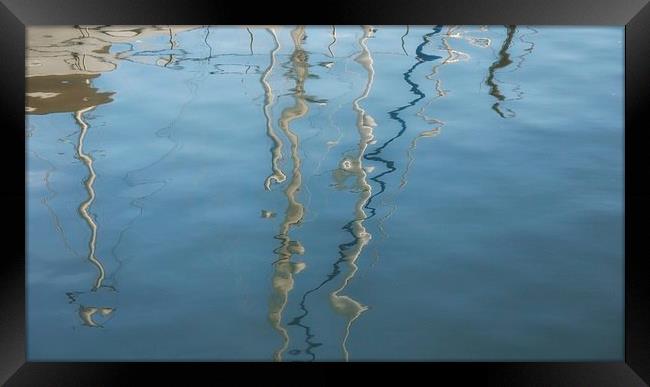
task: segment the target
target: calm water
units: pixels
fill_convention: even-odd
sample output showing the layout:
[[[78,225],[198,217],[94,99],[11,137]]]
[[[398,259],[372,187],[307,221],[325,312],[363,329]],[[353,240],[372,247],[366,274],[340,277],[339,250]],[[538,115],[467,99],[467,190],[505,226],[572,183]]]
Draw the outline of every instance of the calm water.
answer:
[[[623,28],[509,27],[504,26],[316,27],[113,27],[36,27],[28,29],[27,65],[28,355],[33,360],[621,360],[623,350]]]

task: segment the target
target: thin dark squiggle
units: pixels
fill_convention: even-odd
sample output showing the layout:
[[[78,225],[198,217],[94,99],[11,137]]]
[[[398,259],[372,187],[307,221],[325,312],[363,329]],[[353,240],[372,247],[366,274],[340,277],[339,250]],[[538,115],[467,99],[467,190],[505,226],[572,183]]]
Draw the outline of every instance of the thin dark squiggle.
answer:
[[[524,49],[522,54],[517,56],[517,63],[513,69],[507,72],[510,73],[516,72],[522,68],[527,56],[531,54],[535,47],[535,43],[531,41],[523,39],[526,36],[533,35],[538,33],[536,29],[528,27],[533,32],[526,34],[522,34],[518,40],[529,45],[529,47]],[[501,84],[509,85],[513,86],[511,91],[516,95],[513,97],[507,98],[504,96],[503,102],[507,100],[512,101],[522,100],[524,97],[524,93],[521,89],[521,85],[517,83],[508,82],[504,81],[500,81]],[[511,114],[507,116],[503,113],[502,118],[509,118],[515,115],[513,110],[505,108]],[[498,89],[495,81],[495,87]],[[503,69],[501,72],[506,73]]]
[[[424,104],[416,114],[418,116],[422,118],[425,123],[436,125],[432,128],[421,132],[413,138],[407,152],[407,163],[400,180],[399,191],[403,190],[407,183],[407,178],[410,169],[415,159],[413,153],[417,145],[417,141],[421,138],[428,137],[432,137],[438,135],[445,123],[438,119],[428,117],[423,111],[429,107],[432,102],[437,99],[446,96],[447,92],[442,88],[440,75],[435,81],[435,88],[436,92],[434,96],[430,99],[428,103]],[[445,36],[442,37],[443,46],[448,55],[443,61],[433,66],[431,74],[427,75],[425,79],[432,79],[431,76],[436,75],[441,67],[458,61],[460,56],[458,51],[454,50],[449,43],[448,39],[455,27],[450,27]],[[391,214],[387,214],[382,220],[387,219]],[[398,195],[395,192],[393,199]],[[394,211],[395,205],[392,206]]]
[[[339,258],[332,266],[332,270],[320,284],[304,293],[299,304],[302,314],[293,318],[286,326],[297,326],[303,328],[305,331],[305,339],[306,347],[305,352],[311,357],[312,361],[316,359],[316,355],[312,351],[313,349],[322,345],[323,343],[311,341],[316,336],[311,331],[311,327],[310,327],[301,322],[309,313],[306,304],[307,298],[309,295],[318,291],[325,285],[335,279],[341,273],[340,265],[347,259],[343,252],[355,245],[358,240],[355,239],[347,243],[341,244],[338,246],[339,254]],[[353,221],[350,221],[342,228],[352,234],[351,225]]]
[[[41,203],[46,207],[54,223],[55,228],[60,236],[65,247],[74,255],[78,257],[82,256],[70,245],[60,221],[59,217],[49,203],[52,200],[59,194],[51,187],[50,178],[51,174],[56,171],[56,167],[48,160],[44,158],[34,151],[31,152],[35,155],[34,156],[47,163],[49,167],[44,177],[45,186],[49,193],[41,199]]]
[[[527,56],[533,52],[536,43],[524,39],[525,36],[535,35],[539,32],[533,28],[527,27],[533,32],[526,34],[522,34],[519,39],[522,43],[526,43],[530,46],[528,48],[524,49],[522,54],[517,56],[517,63],[515,67],[508,72],[516,72],[522,68]],[[515,94],[515,96],[507,99],[512,101],[521,100],[524,98],[524,93],[521,89],[521,84],[516,83],[501,81],[502,84],[513,85],[512,90]],[[514,112],[507,108],[507,110],[514,116]]]
[[[113,288],[117,289],[117,282],[116,278],[123,265],[123,261],[117,253],[118,248],[121,244],[124,236],[133,226],[137,219],[138,219],[144,214],[144,202],[148,199],[164,189],[167,184],[166,182],[158,182],[162,185],[148,194],[134,199],[129,202],[129,205],[138,209],[138,213],[121,229],[116,242],[111,249],[111,254],[117,263],[117,267],[116,268],[107,279],[111,282]]]
[[[208,38],[210,34],[210,26],[206,26],[206,34],[204,38],[204,41],[206,45],[209,49],[208,62],[212,56],[212,47],[208,42]]]
[[[401,45],[403,50],[406,56],[407,55],[408,57],[408,53],[405,48],[405,43],[404,39],[409,33],[409,25],[407,25],[406,28],[406,30],[403,36],[401,36]]]
[[[165,188],[168,183],[168,180],[158,180],[144,179],[136,180],[134,176],[155,166],[162,162],[181,147],[178,141],[173,139],[173,134],[172,130],[180,118],[184,113],[188,105],[193,102],[197,95],[199,79],[186,81],[190,92],[190,97],[180,108],[177,116],[166,126],[158,130],[154,134],[158,137],[164,137],[173,143],[172,147],[159,158],[153,162],[141,168],[127,172],[122,179],[130,188],[151,184],[160,186],[147,194],[133,199],[129,202],[129,206],[137,208],[137,213],[124,227],[121,231],[115,244],[111,250],[111,254],[118,264],[116,270],[111,274],[111,279],[115,284],[115,278],[124,263],[117,253],[118,249],[122,242],[124,235],[132,228],[135,223],[144,213],[144,202]],[[201,77],[206,74],[201,73],[197,76]]]
[[[250,28],[247,27],[246,30],[248,31],[250,38],[249,47],[250,51],[250,55],[254,55],[253,47],[254,37],[252,32]]]
[[[173,146],[164,154],[158,159],[152,163],[141,168],[127,172],[123,179],[131,188],[139,185],[155,183],[156,184],[162,183],[166,184],[166,181],[141,181],[138,183],[134,183],[132,176],[143,171],[151,168],[160,163],[168,157],[175,151],[181,147],[178,141],[173,139],[173,133],[172,131],[175,126],[177,121],[182,117],[188,105],[196,99],[199,83],[199,79],[187,80],[188,87],[190,90],[190,97],[181,107],[177,116],[166,126],[156,131],[155,135],[160,138],[164,137],[173,143]],[[199,74],[202,76],[205,74]]]
[[[359,191],[359,195],[354,207],[355,211],[355,218],[346,225],[355,239],[354,245],[344,251],[345,259],[349,269],[340,287],[330,293],[330,302],[336,313],[345,317],[347,321],[344,336],[341,343],[341,347],[345,360],[349,361],[349,353],[347,349],[347,341],[350,335],[352,324],[369,308],[349,296],[341,294],[353,279],[358,269],[356,262],[372,237],[362,223],[369,218],[363,210],[372,193],[372,188],[367,179],[367,174],[362,161],[367,148],[374,138],[373,132],[376,125],[375,121],[359,103],[367,98],[373,85],[375,74],[371,52],[367,46],[367,41],[376,30],[367,26],[363,28],[364,34],[358,43],[363,51],[354,59],[367,71],[367,81],[363,94],[354,100],[352,106],[357,116],[356,125],[359,135],[358,151],[355,159],[345,159],[343,167],[345,167],[345,161],[349,162],[347,171],[353,175],[356,179],[355,183]]]
[[[151,181],[142,180],[137,183],[134,182],[132,176],[143,171],[151,168],[160,163],[175,151],[181,147],[178,141],[173,139],[173,129],[178,121],[183,115],[187,107],[193,102],[197,95],[200,79],[206,75],[203,73],[198,73],[195,79],[188,80],[186,83],[190,92],[190,98],[181,106],[177,115],[169,124],[164,127],[157,130],[154,134],[158,137],[164,137],[173,143],[173,146],[164,154],[161,157],[150,164],[138,169],[127,172],[123,178],[124,181],[131,187],[133,187],[145,184],[162,184],[163,188],[167,183],[167,181]],[[148,194],[138,198],[134,199],[134,202],[150,196],[152,194]],[[174,44],[171,37],[172,32],[170,27],[170,43]],[[205,62],[209,61],[210,57],[202,59]],[[153,191],[157,192],[161,189]]]
[[[336,30],[335,26],[332,25],[332,37],[333,39],[331,43],[329,44],[328,49],[329,52],[331,57],[333,58],[334,57],[334,53],[332,51],[332,47],[336,42],[337,41],[336,34]]]
[[[175,43],[173,39],[173,33],[171,27],[169,29],[169,36],[170,50],[174,51]],[[165,67],[166,67],[172,62],[173,58],[173,54],[171,53],[170,52],[168,61],[162,66]]]
[[[418,84],[411,80],[411,76],[414,70],[420,65],[425,62],[442,58],[436,55],[428,55],[423,53],[424,46],[428,43],[430,38],[441,31],[442,26],[436,26],[433,32],[424,35],[422,43],[417,47],[416,52],[417,62],[408,70],[403,75],[404,80],[410,85],[410,91],[417,96],[405,105],[399,107],[389,112],[389,117],[399,123],[400,129],[397,134],[386,141],[379,147],[365,155],[364,158],[368,160],[382,162],[385,166],[387,170],[369,178],[380,186],[379,190],[370,197],[365,207],[371,213],[369,218],[374,217],[377,209],[370,206],[374,198],[383,193],[386,188],[386,182],[380,179],[386,175],[392,173],[397,169],[394,165],[394,161],[383,159],[380,155],[383,150],[392,142],[403,134],[407,127],[406,121],[399,116],[400,112],[415,105],[426,96],[420,89]]]
[[[526,27],[533,32],[526,34],[521,34],[519,40],[524,43],[528,43],[529,47],[523,50],[525,52],[523,54],[518,56],[518,62],[516,66],[516,69],[520,69],[525,61],[527,56],[531,54],[535,47],[535,43],[531,41],[523,39],[526,37],[537,34],[538,32],[537,30],[531,27]]]
[[[374,119],[361,107],[360,102],[368,97],[374,81],[374,72],[372,55],[367,46],[367,41],[371,36],[373,29],[369,27],[363,27],[364,33],[359,42],[361,51],[355,60],[362,65],[367,72],[367,81],[363,93],[353,101],[353,108],[357,116],[356,124],[359,134],[358,153],[353,157],[346,157],[341,164],[344,172],[355,177],[360,193],[355,205],[355,217],[342,228],[353,236],[353,241],[339,245],[339,259],[333,264],[333,272],[318,286],[304,293],[300,303],[300,307],[303,313],[292,320],[289,324],[302,327],[305,331],[306,352],[315,361],[315,355],[311,350],[322,344],[311,341],[315,335],[311,333],[311,328],[301,322],[309,314],[306,304],[307,295],[315,292],[328,282],[332,281],[341,271],[339,267],[340,263],[347,262],[350,268],[341,286],[330,293],[330,301],[335,311],[347,318],[345,334],[341,344],[346,362],[349,356],[346,345],[352,323],[368,308],[348,296],[340,294],[353,279],[357,270],[356,261],[371,238],[363,225],[364,221],[368,218],[363,210],[365,204],[371,194],[371,187],[366,180],[367,176],[362,163],[362,157],[373,137]]]
[[[116,278],[123,265],[123,261],[117,253],[118,249],[121,244],[125,234],[132,228],[134,224],[144,213],[144,204],[146,200],[152,197],[166,187],[168,181],[153,181],[137,183],[129,182],[128,175],[135,171],[131,171],[124,176],[123,180],[131,187],[149,184],[159,184],[160,186],[148,194],[135,198],[129,202],[129,205],[138,209],[137,214],[121,229],[116,242],[111,249],[111,254],[117,263],[117,267],[108,278],[112,283],[114,288],[116,288]],[[181,116],[185,108],[196,96],[198,86],[193,87],[189,87],[192,92],[190,99],[182,106],[178,116],[174,119],[170,125],[156,132],[157,135],[166,129],[170,129]],[[140,171],[149,168],[161,161],[177,148],[177,141],[174,146],[160,159],[146,167],[136,171]],[[209,48],[211,54],[212,49],[207,40],[209,33],[209,27],[206,27],[206,34],[204,38],[204,42]],[[167,137],[171,140],[171,133]]]
[[[144,202],[165,188],[168,183],[167,181],[141,181],[137,183],[133,182],[130,175],[150,168],[162,161],[177,149],[179,148],[179,144],[171,139],[171,129],[182,115],[186,107],[193,101],[197,94],[198,88],[198,82],[192,86],[192,81],[188,82],[191,93],[190,99],[182,106],[177,117],[167,126],[158,130],[155,134],[159,137],[166,137],[174,142],[174,146],[158,159],[151,164],[142,168],[127,173],[123,178],[127,185],[132,188],[138,186],[150,184],[159,184],[160,186],[148,194],[135,198],[129,202],[129,206],[137,208],[138,212],[122,229],[119,234],[116,242],[111,249],[111,254],[117,263],[117,268],[113,272],[109,278],[113,284],[114,289],[116,286],[116,277],[123,265],[123,261],[116,252],[121,244],[125,234],[132,228],[134,224],[144,213]],[[211,53],[211,48],[207,40],[209,33],[209,27],[204,38],[205,44],[209,47]],[[169,131],[168,135],[163,135],[164,131]]]
[[[510,118],[514,116],[514,112],[508,108],[504,109],[508,112],[508,116],[501,110],[500,105],[506,98],[499,90],[498,85],[495,81],[495,76],[496,70],[504,68],[508,66],[512,63],[508,49],[509,49],[516,30],[516,26],[512,25],[506,27],[507,29],[507,35],[498,53],[498,58],[488,69],[488,75],[484,83],[490,88],[489,94],[498,100],[490,107],[502,118]]]

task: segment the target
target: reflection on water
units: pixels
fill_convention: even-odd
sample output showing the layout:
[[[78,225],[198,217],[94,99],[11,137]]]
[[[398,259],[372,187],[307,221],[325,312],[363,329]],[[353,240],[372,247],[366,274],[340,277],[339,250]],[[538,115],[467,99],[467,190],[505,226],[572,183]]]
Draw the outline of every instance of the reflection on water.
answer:
[[[265,94],[264,107],[264,114],[266,122],[266,131],[267,135],[271,140],[273,144],[271,149],[272,159],[271,165],[272,167],[272,174],[266,178],[264,184],[266,189],[270,190],[272,183],[281,183],[285,181],[286,176],[281,170],[279,165],[282,155],[282,140],[275,134],[271,113],[274,97],[271,86],[268,82],[268,77],[272,72],[276,63],[276,53],[281,48],[274,29],[271,28],[267,30],[273,37],[274,43],[274,47],[271,52],[270,57],[270,63],[268,67],[264,72],[261,79]]]
[[[615,28],[570,29],[517,26],[437,26],[390,27],[118,26],[32,27],[28,28],[26,98],[28,161],[28,223],[29,357],[35,360],[399,360],[464,360],[617,359],[622,355],[621,248],[622,31]]]
[[[92,289],[95,290],[102,286],[105,275],[105,271],[103,266],[96,256],[97,230],[97,224],[89,213],[89,208],[95,199],[95,191],[93,186],[96,178],[96,175],[93,166],[93,159],[83,151],[84,142],[89,126],[83,119],[83,114],[91,110],[93,108],[89,108],[75,112],[75,119],[81,128],[77,148],[77,155],[88,169],[88,178],[83,182],[89,197],[79,205],[79,212],[88,225],[91,232],[88,247],[88,259],[97,269],[97,276]]]
[[[452,26],[447,29],[446,35],[441,38],[442,45],[448,56],[439,63],[432,66],[432,72],[425,78],[435,82],[435,92],[428,102],[423,105],[416,114],[428,125],[433,126],[429,129],[423,130],[412,139],[407,151],[407,157],[408,161],[400,180],[399,189],[403,189],[408,183],[408,175],[412,165],[415,160],[414,153],[419,139],[433,137],[439,134],[445,123],[434,117],[429,117],[425,112],[435,100],[446,96],[448,91],[445,91],[442,86],[442,79],[439,74],[439,70],[443,66],[460,62],[460,61],[469,59],[469,55],[460,51],[453,49],[450,42],[450,38],[463,38],[462,33],[457,32],[457,26]],[[484,38],[484,44],[478,47],[490,47],[489,39]],[[475,44],[476,38],[470,37],[469,40]]]
[[[377,126],[375,121],[360,105],[361,101],[367,98],[371,90],[374,78],[373,59],[367,46],[367,42],[373,31],[372,27],[364,27],[364,34],[359,42],[362,51],[355,59],[367,72],[367,81],[363,93],[353,101],[353,108],[357,116],[356,125],[359,135],[358,153],[352,158],[343,160],[341,167],[355,178],[354,187],[360,193],[354,207],[354,219],[343,227],[355,238],[353,244],[339,245],[341,258],[349,267],[348,272],[345,276],[340,287],[330,293],[330,301],[335,311],[345,317],[346,321],[345,334],[341,344],[345,360],[349,360],[349,354],[346,345],[350,332],[351,324],[368,308],[348,296],[339,294],[349,285],[358,269],[356,262],[365,247],[371,239],[371,235],[362,224],[367,217],[363,209],[371,196],[372,188],[367,181],[367,175],[363,165],[363,156],[369,144],[373,139],[373,127]]]
[[[88,251],[87,260],[96,268],[96,275],[89,292],[77,291],[66,292],[70,304],[78,304],[78,315],[83,325],[89,327],[103,327],[103,323],[95,319],[99,318],[105,322],[111,317],[116,308],[107,306],[88,306],[87,303],[106,302],[106,300],[100,300],[93,295],[100,289],[103,293],[111,293],[117,291],[114,287],[104,285],[106,275],[104,265],[96,253],[97,245],[98,225],[90,209],[96,198],[94,185],[97,177],[93,164],[93,159],[84,149],[85,140],[90,126],[84,119],[84,115],[96,107],[92,106],[80,110],[74,113],[74,119],[80,128],[76,150],[76,156],[83,163],[87,170],[87,176],[83,183],[88,197],[81,202],[78,208],[78,213],[88,226],[90,234],[87,246]]]
[[[298,152],[299,138],[290,128],[291,122],[304,116],[309,109],[305,96],[305,82],[309,75],[308,66],[308,55],[302,48],[302,42],[305,37],[304,27],[296,27],[291,33],[293,44],[293,52],[290,58],[290,77],[296,81],[293,90],[294,105],[283,110],[279,119],[279,126],[290,143],[291,160],[293,165],[290,179],[284,191],[288,202],[284,218],[281,224],[279,233],[274,237],[280,241],[280,245],[274,251],[278,259],[273,263],[274,269],[272,280],[272,292],[269,304],[269,319],[272,325],[282,337],[284,344],[274,353],[273,360],[282,361],[282,355],[289,343],[289,337],[287,331],[282,325],[282,314],[287,303],[289,292],[294,288],[294,281],[293,276],[303,270],[307,264],[303,262],[295,262],[291,261],[294,254],[304,255],[305,249],[298,240],[292,239],[289,234],[291,228],[297,226],[302,220],[304,216],[304,206],[296,199],[302,183],[301,160]]]
[[[414,106],[421,100],[426,97],[426,94],[420,90],[420,85],[411,79],[413,73],[419,65],[425,62],[436,60],[441,58],[440,56],[427,54],[424,53],[424,48],[428,43],[433,35],[440,32],[442,26],[436,26],[434,31],[423,35],[422,42],[416,47],[416,63],[411,66],[407,71],[402,74],[404,80],[410,87],[409,91],[416,96],[407,103],[388,112],[390,118],[397,122],[399,126],[397,133],[371,152],[364,156],[368,160],[382,162],[385,166],[386,170],[383,171],[370,178],[380,185],[380,190],[369,198],[366,208],[371,210],[373,217],[376,212],[375,208],[370,207],[372,200],[386,190],[386,182],[380,178],[384,176],[393,173],[396,169],[392,160],[387,160],[381,157],[382,151],[391,143],[403,135],[407,128],[407,123],[399,114],[406,109]]]
[[[514,117],[515,113],[510,109],[501,107],[502,102],[507,98],[501,93],[495,79],[496,70],[505,68],[512,64],[508,50],[512,44],[512,40],[516,31],[516,26],[507,26],[507,34],[498,53],[498,58],[488,69],[488,75],[485,81],[486,85],[490,88],[489,94],[496,98],[497,102],[492,105],[492,109],[503,118],[510,117]]]

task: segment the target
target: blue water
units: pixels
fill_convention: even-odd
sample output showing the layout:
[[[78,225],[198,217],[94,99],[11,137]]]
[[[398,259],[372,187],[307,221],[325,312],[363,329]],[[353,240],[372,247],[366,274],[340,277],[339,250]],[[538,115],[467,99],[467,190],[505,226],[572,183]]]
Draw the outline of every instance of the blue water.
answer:
[[[213,27],[166,28],[29,28],[28,63],[44,81],[57,83],[56,96],[36,95],[27,105],[27,232],[28,356],[30,360],[249,360],[280,361],[339,360],[623,360],[623,27],[435,26],[385,27]],[[43,86],[29,79],[28,92],[52,92]]]

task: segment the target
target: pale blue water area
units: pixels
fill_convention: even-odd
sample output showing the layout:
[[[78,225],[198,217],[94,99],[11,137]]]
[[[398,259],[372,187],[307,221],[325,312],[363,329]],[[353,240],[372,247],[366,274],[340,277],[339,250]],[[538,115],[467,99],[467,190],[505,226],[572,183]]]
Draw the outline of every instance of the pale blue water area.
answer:
[[[623,243],[624,29],[620,27],[437,26],[243,27],[195,27],[137,29],[129,27],[29,28],[28,71],[58,85],[27,90],[36,93],[27,108],[28,356],[30,360],[260,360],[264,361],[361,360],[623,360]]]

